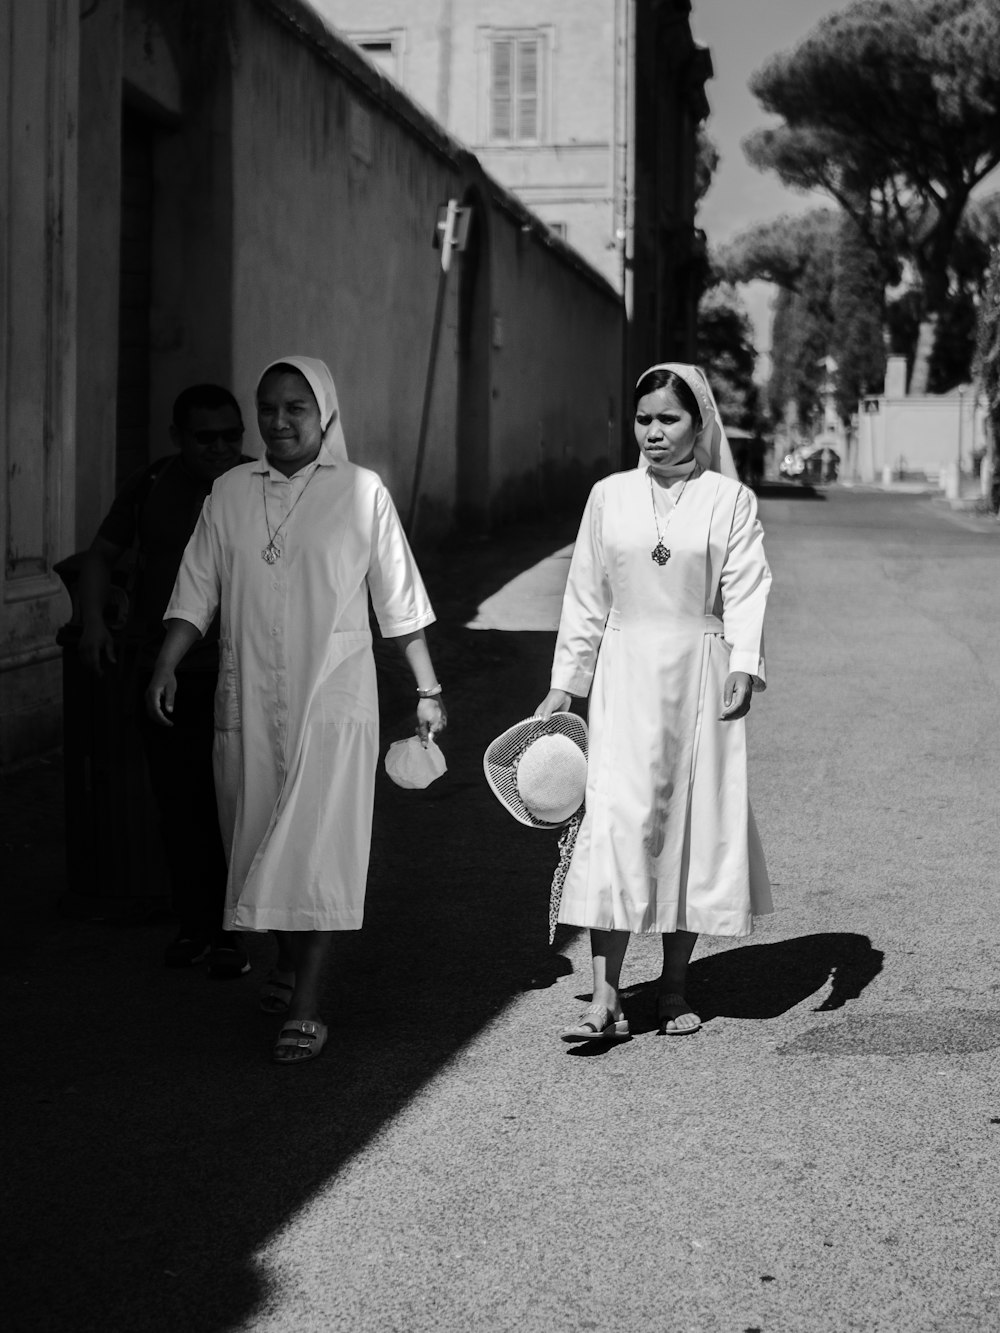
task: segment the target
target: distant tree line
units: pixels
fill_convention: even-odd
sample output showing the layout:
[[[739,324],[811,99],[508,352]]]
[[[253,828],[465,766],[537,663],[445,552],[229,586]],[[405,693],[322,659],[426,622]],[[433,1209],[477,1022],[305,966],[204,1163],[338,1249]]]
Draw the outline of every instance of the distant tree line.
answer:
[[[994,248],[1000,240],[1000,194],[972,200],[972,191],[1000,162],[1000,3],[996,0],[859,0],[825,19],[790,52],[775,55],[753,76],[750,86],[765,111],[779,119],[775,126],[755,131],[743,142],[749,161],[795,187],[826,192],[834,205],[751,227],[712,259],[717,281],[732,284],[761,279],[777,284],[769,397],[774,413],[793,401],[803,422],[817,413],[823,358],[831,354],[838,363],[838,408],[846,420],[863,394],[881,389],[886,351],[908,357],[911,392],[943,392],[968,379],[987,354],[1000,358],[1000,274]],[[981,326],[987,315],[994,322],[992,335]],[[1000,415],[1000,362],[996,371]],[[983,298],[988,285],[998,300]]]

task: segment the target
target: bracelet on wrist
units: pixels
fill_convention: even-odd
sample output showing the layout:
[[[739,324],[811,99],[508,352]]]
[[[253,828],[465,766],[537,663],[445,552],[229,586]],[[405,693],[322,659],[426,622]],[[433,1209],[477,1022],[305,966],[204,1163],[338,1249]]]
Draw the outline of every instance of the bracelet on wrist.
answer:
[[[424,689],[418,687],[416,692],[419,698],[427,698],[429,699],[438,697],[444,692],[442,687],[438,682],[432,687]]]

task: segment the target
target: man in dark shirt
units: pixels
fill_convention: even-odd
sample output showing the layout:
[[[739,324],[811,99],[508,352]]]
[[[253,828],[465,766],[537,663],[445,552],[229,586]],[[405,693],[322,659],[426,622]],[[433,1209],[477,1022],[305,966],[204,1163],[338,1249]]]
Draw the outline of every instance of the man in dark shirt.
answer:
[[[100,675],[110,663],[122,676],[129,702],[136,710],[158,813],[179,932],[164,954],[165,965],[180,968],[208,958],[211,977],[240,977],[250,966],[239,935],[221,930],[227,872],[217,815],[212,766],[214,694],[218,670],[218,619],[186,656],[178,672],[179,684],[171,727],[155,726],[140,704],[164,635],[162,619],[183,553],[214,480],[240,461],[244,428],[238,403],[227,389],[205,383],[184,390],[175,401],[170,436],[180,452],[158,460],[126,481],[99,529],[81,570],[80,601],[83,624],[80,652],[85,664]],[[123,553],[136,550],[135,578],[118,652],[104,616],[112,570]]]

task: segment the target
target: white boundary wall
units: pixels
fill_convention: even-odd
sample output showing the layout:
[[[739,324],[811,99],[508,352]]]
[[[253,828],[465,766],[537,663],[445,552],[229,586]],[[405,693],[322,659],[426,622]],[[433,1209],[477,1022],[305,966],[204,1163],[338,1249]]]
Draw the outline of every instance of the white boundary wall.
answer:
[[[875,397],[863,400],[859,408],[857,472],[861,481],[881,480],[886,470],[897,476],[903,473],[922,472],[931,480],[938,479],[944,469],[953,469],[961,457],[961,471],[971,472],[973,451],[986,448],[986,405],[978,398],[974,386],[964,393],[953,392],[947,395],[919,395],[897,398]]]

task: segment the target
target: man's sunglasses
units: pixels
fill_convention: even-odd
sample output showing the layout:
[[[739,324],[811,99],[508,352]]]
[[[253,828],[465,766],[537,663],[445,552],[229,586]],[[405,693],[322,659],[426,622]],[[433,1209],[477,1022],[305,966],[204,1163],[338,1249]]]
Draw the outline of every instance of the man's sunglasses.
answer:
[[[201,445],[209,445],[219,440],[229,444],[238,443],[243,437],[245,432],[243,427],[212,430],[207,429],[190,432],[195,440]]]

